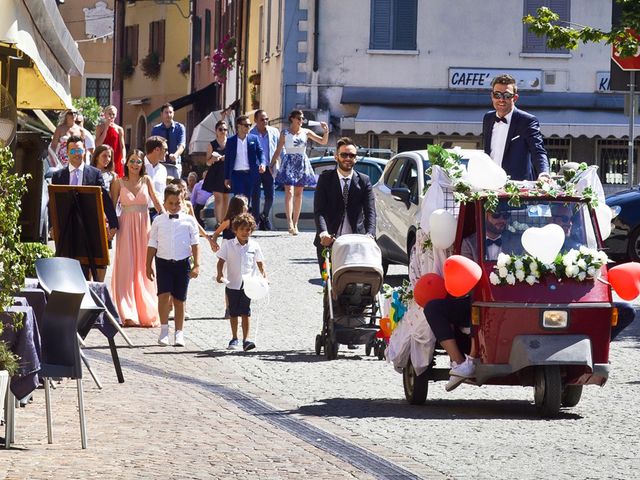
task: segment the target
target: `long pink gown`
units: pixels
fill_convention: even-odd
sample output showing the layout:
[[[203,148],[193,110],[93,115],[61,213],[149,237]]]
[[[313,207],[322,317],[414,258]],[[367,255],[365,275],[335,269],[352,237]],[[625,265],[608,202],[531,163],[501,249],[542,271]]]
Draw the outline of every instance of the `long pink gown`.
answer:
[[[150,281],[146,275],[146,262],[147,246],[150,230],[150,223],[148,209],[149,194],[146,183],[142,185],[135,196],[127,188],[122,183],[119,198],[122,208],[116,240],[115,258],[112,277],[112,290],[120,317],[125,324],[143,327],[156,327],[159,323],[155,282]]]

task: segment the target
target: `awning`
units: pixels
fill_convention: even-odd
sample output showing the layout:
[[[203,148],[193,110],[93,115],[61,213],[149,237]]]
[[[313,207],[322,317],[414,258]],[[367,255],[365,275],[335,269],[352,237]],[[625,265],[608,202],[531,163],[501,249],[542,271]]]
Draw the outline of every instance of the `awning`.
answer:
[[[482,119],[487,110],[482,108],[422,107],[361,105],[355,120],[355,134],[376,133],[434,135],[482,135]],[[567,109],[537,109],[531,111],[540,121],[542,134],[546,137],[557,136],[619,138],[629,135],[629,118],[620,112]],[[640,119],[636,117],[636,133],[640,136]]]
[[[173,106],[175,112],[176,111],[191,104],[209,104],[209,111],[213,109],[216,102],[218,88],[217,84],[213,83],[197,91],[168,102]],[[160,107],[152,112],[147,116],[147,121],[152,124],[156,119],[160,117],[161,109]]]
[[[55,0],[8,0],[2,2],[2,13],[0,17],[0,45],[16,49],[17,56],[27,57],[32,63],[31,67],[18,69],[16,105],[20,109],[63,109],[71,107],[70,83],[69,74],[82,75],[84,70],[84,61],[59,12]]]

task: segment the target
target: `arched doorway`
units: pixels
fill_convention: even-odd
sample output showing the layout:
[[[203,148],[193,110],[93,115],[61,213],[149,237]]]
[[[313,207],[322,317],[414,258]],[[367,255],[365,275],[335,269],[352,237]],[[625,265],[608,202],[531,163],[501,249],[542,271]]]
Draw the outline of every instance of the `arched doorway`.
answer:
[[[145,115],[140,115],[137,122],[136,135],[136,144],[134,148],[137,148],[143,151],[147,136],[147,124]]]

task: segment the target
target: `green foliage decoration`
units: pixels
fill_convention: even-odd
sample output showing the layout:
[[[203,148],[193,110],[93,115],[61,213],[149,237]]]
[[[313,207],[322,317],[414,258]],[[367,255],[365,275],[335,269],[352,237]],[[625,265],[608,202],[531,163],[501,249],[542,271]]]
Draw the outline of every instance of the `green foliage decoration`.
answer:
[[[88,131],[94,132],[97,125],[98,125],[102,111],[102,108],[95,97],[81,97],[72,99],[72,104],[77,111],[81,112],[84,118],[84,126]]]
[[[46,245],[39,243],[22,243],[19,247],[19,251],[21,259],[21,263],[25,265],[25,277],[36,278],[35,262],[37,259],[44,258],[50,258],[55,255],[54,251]]]

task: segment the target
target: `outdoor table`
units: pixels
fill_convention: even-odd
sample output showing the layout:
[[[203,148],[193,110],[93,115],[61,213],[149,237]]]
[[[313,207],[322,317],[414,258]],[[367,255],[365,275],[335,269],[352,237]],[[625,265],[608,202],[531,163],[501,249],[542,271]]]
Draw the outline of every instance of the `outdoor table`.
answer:
[[[39,329],[42,329],[42,325],[46,303],[46,293],[36,285],[35,287],[25,287],[15,294],[18,296],[26,298],[28,305],[32,307],[34,311],[36,321]]]

